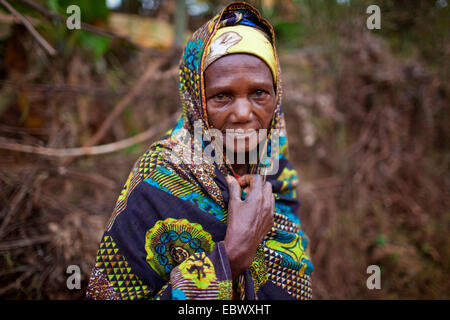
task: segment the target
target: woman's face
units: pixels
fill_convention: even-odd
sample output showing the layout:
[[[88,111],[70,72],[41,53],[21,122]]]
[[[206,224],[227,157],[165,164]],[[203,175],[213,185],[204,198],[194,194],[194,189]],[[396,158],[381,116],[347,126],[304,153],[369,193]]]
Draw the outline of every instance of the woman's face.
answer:
[[[258,140],[256,136],[259,129],[268,129],[270,125],[276,104],[276,98],[271,71],[264,61],[255,56],[247,54],[232,54],[220,58],[210,65],[204,73],[206,89],[207,112],[210,125],[223,133],[224,145],[229,147],[231,143],[234,152],[248,152],[256,147],[260,141],[264,140],[261,134]],[[232,134],[227,133],[227,128],[236,131]]]

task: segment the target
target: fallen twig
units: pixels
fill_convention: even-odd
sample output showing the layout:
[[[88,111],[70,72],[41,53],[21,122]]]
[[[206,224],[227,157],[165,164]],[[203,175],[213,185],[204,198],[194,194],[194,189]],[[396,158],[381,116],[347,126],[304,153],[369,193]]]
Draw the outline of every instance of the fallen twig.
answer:
[[[4,294],[6,292],[12,289],[15,289],[21,286],[22,285],[22,281],[26,280],[29,277],[35,272],[35,269],[31,268],[30,268],[27,270],[18,278],[16,280],[5,287],[0,289],[0,296]]]
[[[23,199],[29,191],[31,185],[38,171],[38,168],[33,168],[26,178],[23,184],[20,188],[15,194],[12,199],[9,206],[2,211],[1,216],[3,219],[0,225],[0,238],[2,238],[5,230],[12,218],[18,210]]]
[[[43,190],[35,200],[34,198],[34,205],[43,208],[47,209],[51,209],[59,212],[62,214],[68,214],[79,216],[87,216],[90,214],[81,208],[76,206],[69,202],[61,198],[56,199],[54,195],[49,193]]]
[[[31,246],[37,244],[43,243],[51,241],[52,237],[53,236],[47,235],[43,236],[38,236],[33,238],[14,240],[7,241],[3,241],[0,245],[0,251],[9,251],[18,248]]]
[[[63,169],[65,170],[64,175],[71,176],[77,179],[82,180],[83,180],[103,186],[109,189],[112,189],[116,187],[116,183],[113,180],[92,172],[85,172],[80,170],[72,169]]]

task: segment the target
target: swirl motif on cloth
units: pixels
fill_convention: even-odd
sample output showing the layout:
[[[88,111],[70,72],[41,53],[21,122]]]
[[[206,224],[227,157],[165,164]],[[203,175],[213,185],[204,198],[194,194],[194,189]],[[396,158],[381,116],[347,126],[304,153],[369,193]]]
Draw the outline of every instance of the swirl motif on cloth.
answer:
[[[147,253],[146,261],[163,279],[168,279],[173,268],[180,264],[189,256],[195,253],[199,253],[210,252],[213,248],[214,244],[211,234],[204,230],[200,224],[190,222],[186,219],[180,219],[167,218],[167,219],[158,221],[151,229],[147,231],[145,239],[145,249]]]

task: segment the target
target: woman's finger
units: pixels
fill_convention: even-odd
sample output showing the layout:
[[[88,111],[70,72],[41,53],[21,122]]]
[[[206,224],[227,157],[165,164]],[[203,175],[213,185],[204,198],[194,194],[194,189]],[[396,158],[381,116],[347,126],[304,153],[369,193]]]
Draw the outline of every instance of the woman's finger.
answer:
[[[237,179],[238,182],[241,187],[245,187],[250,185],[253,178],[253,175],[247,174],[242,176]]]
[[[248,186],[249,192],[249,194],[254,193],[261,195],[263,192],[264,183],[261,175],[253,174],[255,175],[248,175],[248,178],[246,178],[245,182],[249,182]]]
[[[275,213],[275,197],[272,193],[272,205],[271,203],[272,211],[273,216]]]
[[[239,184],[235,178],[232,176],[230,175],[226,177],[226,181],[228,185],[229,192],[229,196],[230,200],[237,200],[241,201],[241,188]]]
[[[267,181],[264,185],[263,193],[264,197],[263,196],[264,202],[264,208],[271,208],[272,204],[273,193],[272,192],[272,185],[268,182]]]

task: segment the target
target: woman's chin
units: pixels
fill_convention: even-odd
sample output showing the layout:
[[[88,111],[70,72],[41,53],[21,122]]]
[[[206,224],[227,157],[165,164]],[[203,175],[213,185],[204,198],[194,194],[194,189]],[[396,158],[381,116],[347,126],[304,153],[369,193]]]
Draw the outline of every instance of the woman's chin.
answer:
[[[258,145],[257,141],[250,141],[246,140],[244,141],[240,140],[236,140],[231,143],[225,143],[225,148],[227,151],[227,153],[241,154],[246,153],[256,152],[257,150]]]

